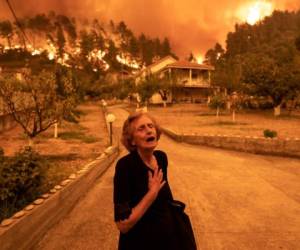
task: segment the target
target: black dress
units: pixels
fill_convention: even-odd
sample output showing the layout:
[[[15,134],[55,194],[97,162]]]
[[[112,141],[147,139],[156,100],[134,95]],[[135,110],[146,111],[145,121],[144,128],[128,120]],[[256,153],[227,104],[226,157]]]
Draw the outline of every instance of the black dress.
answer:
[[[143,216],[126,234],[120,233],[119,244],[119,250],[177,250],[178,248],[177,240],[174,236],[174,230],[175,226],[170,211],[168,204],[168,200],[172,200],[172,194],[168,183],[166,182],[159,192],[156,199]],[[115,221],[123,220],[129,217],[132,208],[136,206],[148,191],[148,171],[152,171],[143,161],[136,150],[118,160],[116,167],[114,179],[114,193]],[[166,154],[162,151],[156,150],[154,153],[159,167],[163,172],[163,178],[167,181],[167,169],[168,162]]]

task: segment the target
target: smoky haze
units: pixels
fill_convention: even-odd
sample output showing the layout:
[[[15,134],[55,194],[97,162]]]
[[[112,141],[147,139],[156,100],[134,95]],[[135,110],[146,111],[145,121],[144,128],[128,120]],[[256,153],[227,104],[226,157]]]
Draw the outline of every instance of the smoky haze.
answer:
[[[238,12],[240,8],[250,3],[261,2],[273,3],[274,9],[285,10],[296,10],[300,9],[300,0],[282,0],[264,1],[242,0],[229,0],[225,1],[217,0],[131,0],[108,0],[104,1],[94,0],[87,0],[83,1],[75,0],[10,0],[18,16],[30,15],[43,12],[47,13],[51,10],[73,17],[80,18],[96,18],[107,21],[111,19],[117,22],[122,20],[137,34],[142,32],[149,36],[153,37],[157,36],[161,38],[167,37],[171,40],[171,45],[176,54],[182,57],[186,57],[191,51],[196,55],[203,54],[217,42],[225,45],[226,34],[233,30],[235,22],[245,22],[246,18],[241,16]],[[5,0],[1,0],[0,5],[0,18],[11,18],[11,14],[8,8]]]

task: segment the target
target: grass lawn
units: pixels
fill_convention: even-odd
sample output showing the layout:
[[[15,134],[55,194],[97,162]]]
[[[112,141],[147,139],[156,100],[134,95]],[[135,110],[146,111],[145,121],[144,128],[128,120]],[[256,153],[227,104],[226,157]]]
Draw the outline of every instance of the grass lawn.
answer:
[[[166,108],[153,106],[148,108],[148,110],[158,121],[163,126],[169,128],[178,133],[216,134],[250,136],[263,136],[263,131],[266,129],[277,131],[278,138],[295,137],[300,138],[300,111],[294,111],[290,116],[283,110],[283,115],[276,117],[273,116],[273,110],[241,110],[236,112],[236,121],[233,123],[231,114],[227,111],[222,111],[218,119],[216,116],[216,112],[200,104],[177,104]]]

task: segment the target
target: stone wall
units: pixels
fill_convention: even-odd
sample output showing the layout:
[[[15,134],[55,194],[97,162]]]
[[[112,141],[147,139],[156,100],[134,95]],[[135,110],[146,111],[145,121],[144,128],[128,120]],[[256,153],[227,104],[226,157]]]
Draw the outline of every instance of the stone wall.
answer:
[[[257,137],[244,136],[222,135],[209,135],[187,134],[177,134],[173,131],[166,128],[162,128],[163,132],[170,137],[175,140],[181,142],[185,142],[191,144],[202,145],[220,148],[240,151],[258,154],[268,154],[273,155],[295,157],[300,158],[300,138],[285,138],[285,139]]]

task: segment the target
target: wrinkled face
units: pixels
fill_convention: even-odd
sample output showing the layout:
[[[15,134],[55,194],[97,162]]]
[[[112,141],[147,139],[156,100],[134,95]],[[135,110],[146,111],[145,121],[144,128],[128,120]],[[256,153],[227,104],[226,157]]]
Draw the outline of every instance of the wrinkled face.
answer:
[[[150,118],[145,115],[144,115],[132,122],[133,130],[133,139],[132,144],[138,146],[136,147],[143,150],[147,149],[151,149],[153,150],[157,145],[157,134],[155,126],[153,122]]]

